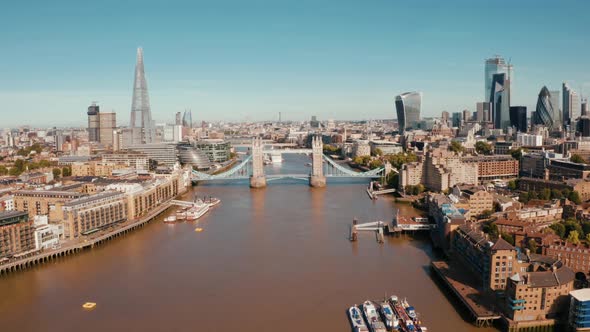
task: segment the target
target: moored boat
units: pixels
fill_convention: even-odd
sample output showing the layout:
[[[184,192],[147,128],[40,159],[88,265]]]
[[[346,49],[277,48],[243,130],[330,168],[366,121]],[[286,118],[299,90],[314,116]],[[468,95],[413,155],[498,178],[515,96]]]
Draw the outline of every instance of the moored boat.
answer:
[[[417,319],[417,315],[414,307],[409,305],[409,304],[405,298],[401,303],[408,315],[412,320],[416,320]]]
[[[352,328],[354,332],[367,332],[369,331],[367,326],[358,307],[354,306],[349,308],[348,311],[349,318],[351,322]]]
[[[384,324],[381,320],[377,311],[376,305],[372,302],[367,300],[363,304],[363,310],[371,331],[374,332],[387,332],[386,328]]]
[[[211,196],[207,202],[208,205],[209,203],[209,207],[213,207],[219,204],[220,202],[221,204],[221,200],[218,198],[212,197]]]
[[[412,332],[417,330],[412,319],[408,315],[405,309],[401,303],[396,296],[390,297],[390,301],[394,311],[399,318],[401,325],[401,329],[405,331]]]
[[[186,220],[191,221],[197,220],[209,211],[210,205],[200,200],[197,200],[193,205],[193,206],[186,211]]]
[[[172,216],[169,216],[164,219],[164,223],[166,223],[171,224],[176,222],[177,218],[175,215],[170,215]]]
[[[399,320],[388,302],[385,299],[380,305],[380,311],[385,325],[388,330],[395,330],[399,329]]]
[[[176,217],[178,221],[187,219],[186,218],[186,208],[183,208],[176,211]]]

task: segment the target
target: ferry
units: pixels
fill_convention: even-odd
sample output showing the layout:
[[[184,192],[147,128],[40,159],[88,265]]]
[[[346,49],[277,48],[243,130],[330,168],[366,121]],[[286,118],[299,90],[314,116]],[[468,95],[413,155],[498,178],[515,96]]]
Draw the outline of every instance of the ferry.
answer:
[[[186,213],[187,209],[186,208],[182,208],[176,211],[176,218],[178,221],[185,220],[186,220],[187,215]]]
[[[205,203],[201,200],[197,200],[193,205],[193,206],[186,211],[186,220],[189,221],[197,220],[209,211],[210,205],[206,203]]]
[[[382,317],[387,329],[390,330],[399,330],[399,320],[398,318],[393,311],[389,303],[385,299],[380,305],[380,310]]]
[[[352,326],[354,332],[369,332],[369,331],[362,316],[361,312],[356,305],[349,308],[348,311],[349,318],[351,322]]]
[[[166,223],[171,224],[176,222],[177,218],[175,215],[170,215],[172,216],[169,216],[164,219],[164,223]]]
[[[385,326],[381,320],[377,311],[376,307],[373,302],[367,300],[363,304],[363,310],[371,331],[374,332],[385,332],[387,331]]]

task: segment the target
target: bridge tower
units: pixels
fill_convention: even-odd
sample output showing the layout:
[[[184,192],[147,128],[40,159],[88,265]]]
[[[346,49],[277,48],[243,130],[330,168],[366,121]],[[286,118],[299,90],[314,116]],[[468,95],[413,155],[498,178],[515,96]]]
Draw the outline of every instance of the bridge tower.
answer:
[[[312,171],[309,183],[311,187],[326,187],[326,178],[323,173],[323,145],[321,137],[312,137]]]
[[[264,173],[264,167],[263,160],[264,156],[263,151],[263,146],[261,138],[254,138],[252,142],[252,146],[251,150],[252,156],[252,175],[250,178],[250,188],[261,188],[266,187],[266,179]]]

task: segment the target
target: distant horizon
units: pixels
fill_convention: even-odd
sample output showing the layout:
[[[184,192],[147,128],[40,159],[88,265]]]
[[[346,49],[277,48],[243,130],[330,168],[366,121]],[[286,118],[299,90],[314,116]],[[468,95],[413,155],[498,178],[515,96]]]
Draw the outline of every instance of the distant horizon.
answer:
[[[279,3],[255,0],[247,4],[237,1],[220,4],[199,1],[170,6],[134,1],[123,3],[108,1],[81,5],[61,3],[41,3],[35,6],[12,2],[0,15],[0,28],[10,32],[0,36],[3,49],[0,60],[0,111],[2,128],[29,125],[33,127],[83,127],[87,120],[86,109],[94,100],[105,111],[117,112],[117,126],[129,125],[136,47],[143,47],[145,68],[153,118],[157,123],[173,123],[175,114],[191,108],[194,122],[253,122],[276,121],[280,111],[285,121],[306,121],[314,114],[320,119],[351,120],[395,119],[394,96],[410,91],[423,92],[422,117],[438,117],[443,112],[474,111],[476,103],[484,100],[484,60],[498,54],[514,65],[511,105],[527,107],[529,117],[542,86],[558,91],[564,81],[583,96],[590,94],[590,69],[587,21],[581,13],[590,13],[590,1],[549,2],[539,7],[537,1],[525,0],[514,3],[504,0],[489,4],[458,0],[441,3],[429,0],[401,4],[389,1],[365,3],[290,1]],[[493,26],[494,18],[502,18],[502,25]],[[547,26],[546,13],[551,13],[551,25]]]

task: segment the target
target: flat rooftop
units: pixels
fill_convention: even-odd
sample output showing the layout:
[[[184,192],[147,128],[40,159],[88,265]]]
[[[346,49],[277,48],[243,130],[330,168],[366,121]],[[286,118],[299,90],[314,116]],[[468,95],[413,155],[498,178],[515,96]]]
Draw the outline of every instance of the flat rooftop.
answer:
[[[583,289],[575,290],[570,292],[569,294],[577,300],[582,302],[589,301],[590,301],[590,288],[585,288]]]

